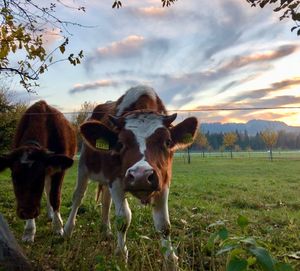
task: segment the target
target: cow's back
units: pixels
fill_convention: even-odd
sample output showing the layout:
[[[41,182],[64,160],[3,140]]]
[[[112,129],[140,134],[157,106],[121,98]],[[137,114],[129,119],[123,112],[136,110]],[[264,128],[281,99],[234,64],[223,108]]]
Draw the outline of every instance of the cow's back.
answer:
[[[50,106],[44,101],[39,101],[28,108],[22,117],[17,128],[14,140],[13,149],[31,143],[35,143],[55,153],[64,154],[70,157],[73,157],[76,151],[76,142],[75,131],[69,122],[61,112]]]

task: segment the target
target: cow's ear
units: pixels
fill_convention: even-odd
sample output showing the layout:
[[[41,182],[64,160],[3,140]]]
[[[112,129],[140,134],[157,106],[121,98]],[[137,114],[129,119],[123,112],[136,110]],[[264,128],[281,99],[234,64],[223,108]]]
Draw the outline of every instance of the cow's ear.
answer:
[[[118,137],[117,133],[113,131],[103,124],[97,121],[89,121],[84,123],[80,126],[80,130],[83,137],[86,143],[92,148],[96,150],[110,150],[116,143],[118,139]]]
[[[48,174],[51,175],[57,172],[65,170],[73,165],[73,159],[68,157],[68,156],[60,154],[47,154],[46,161],[45,161],[46,163]]]
[[[11,158],[9,155],[3,155],[5,156],[0,156],[0,172],[11,166],[12,159]]]
[[[172,140],[174,144],[174,149],[181,149],[185,148],[193,143],[196,132],[198,128],[198,122],[196,118],[194,117],[189,117],[174,127],[170,129],[171,135]]]

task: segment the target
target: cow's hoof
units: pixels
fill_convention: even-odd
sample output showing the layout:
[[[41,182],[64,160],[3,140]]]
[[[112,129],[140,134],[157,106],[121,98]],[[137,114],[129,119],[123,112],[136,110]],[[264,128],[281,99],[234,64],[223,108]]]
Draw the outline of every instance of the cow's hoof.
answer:
[[[113,235],[110,228],[105,225],[102,225],[100,229],[100,235],[102,240],[107,241],[113,240]]]
[[[66,224],[63,230],[63,234],[62,236],[67,239],[70,238],[71,238],[73,231],[74,225],[73,227],[69,225]]]
[[[113,240],[114,237],[111,231],[104,231],[106,232],[101,231],[100,236],[101,234],[101,239],[104,241],[109,241]]]
[[[115,251],[115,256],[118,258],[122,258],[120,259],[124,260],[125,263],[127,263],[128,259],[128,251],[126,246],[122,249],[118,247],[117,247]]]
[[[165,270],[170,271],[175,271],[179,270],[178,263],[178,258],[174,253],[173,255],[171,254],[165,261]]]
[[[59,228],[61,229],[55,229],[54,232],[55,234],[61,237],[65,236],[64,235],[64,231],[63,228]]]
[[[22,237],[22,241],[28,243],[33,243],[34,241],[34,235],[32,234],[24,234]]]

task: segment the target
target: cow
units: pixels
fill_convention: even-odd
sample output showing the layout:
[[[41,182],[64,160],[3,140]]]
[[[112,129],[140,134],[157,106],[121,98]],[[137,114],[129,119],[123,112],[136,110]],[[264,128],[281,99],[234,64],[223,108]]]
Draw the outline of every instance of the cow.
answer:
[[[79,161],[77,184],[73,196],[72,209],[64,228],[65,237],[70,237],[74,228],[76,215],[87,187],[88,179],[99,182],[102,187],[102,218],[103,228],[109,236],[110,232],[109,211],[112,197],[115,206],[117,234],[117,243],[116,254],[124,257],[126,262],[128,258],[128,251],[125,243],[127,230],[131,221],[131,212],[126,197],[128,192],[140,200],[141,204],[148,204],[152,205],[152,211],[155,228],[160,234],[165,258],[168,269],[172,270],[176,269],[178,259],[171,244],[170,233],[170,225],[168,207],[168,198],[171,179],[172,163],[173,154],[176,149],[184,148],[191,144],[194,138],[198,125],[197,119],[191,116],[175,126],[171,126],[177,115],[168,115],[165,106],[154,90],[147,86],[137,86],[130,89],[115,102],[110,102],[96,106],[90,118],[81,125],[80,130],[84,140]]]
[[[10,168],[15,196],[17,204],[17,213],[18,217],[26,221],[25,227],[22,240],[26,242],[34,242],[36,230],[35,219],[39,215],[42,195],[44,189],[47,199],[48,216],[52,221],[53,230],[56,234],[63,235],[63,222],[59,211],[61,200],[61,191],[65,170],[73,165],[73,157],[76,151],[76,138],[74,129],[62,113],[41,100],[29,107],[25,112],[19,122],[16,131],[11,152],[0,157],[0,172],[6,168]]]

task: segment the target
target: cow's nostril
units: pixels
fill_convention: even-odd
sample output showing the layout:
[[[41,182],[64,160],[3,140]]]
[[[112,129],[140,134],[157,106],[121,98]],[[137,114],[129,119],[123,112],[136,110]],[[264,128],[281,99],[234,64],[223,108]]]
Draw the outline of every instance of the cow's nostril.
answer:
[[[135,176],[130,172],[129,171],[127,177],[130,182],[131,180],[131,182],[135,180]]]
[[[153,184],[154,182],[154,178],[155,180],[154,175],[153,171],[152,170],[152,174],[148,176],[148,179],[147,179],[150,184]]]

